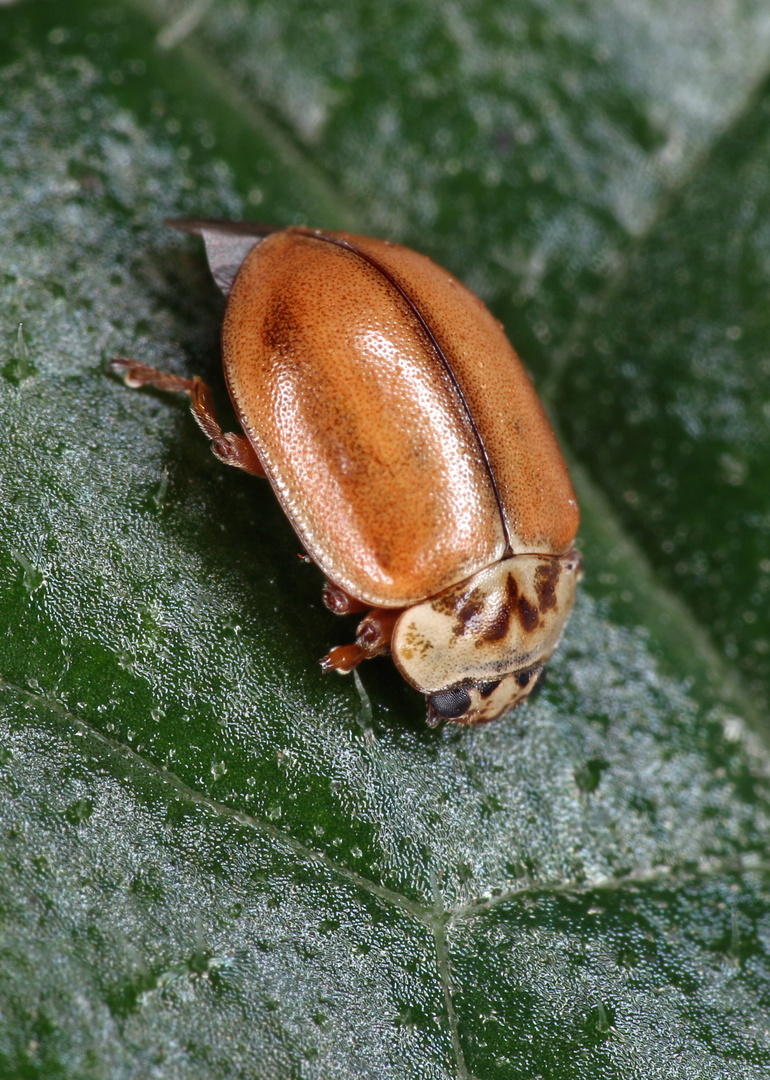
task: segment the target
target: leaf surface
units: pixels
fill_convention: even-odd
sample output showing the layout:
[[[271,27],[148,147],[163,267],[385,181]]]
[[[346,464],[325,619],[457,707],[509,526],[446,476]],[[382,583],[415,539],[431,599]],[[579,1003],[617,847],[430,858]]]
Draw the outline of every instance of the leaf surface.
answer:
[[[766,613],[768,478],[766,320],[764,79],[770,32],[761,4],[715,4],[711,21],[697,4],[470,5],[121,4],[27,0],[0,13],[0,500],[0,786],[0,1069],[8,1076],[115,1077],[762,1077],[770,1064]],[[258,218],[384,233],[433,254],[485,295],[534,372],[565,443],[583,512],[584,588],[541,697],[505,720],[477,730],[426,730],[423,703],[382,659],[367,665],[358,681],[323,678],[314,660],[354,631],[322,608],[318,571],[297,561],[298,544],[266,486],[215,462],[181,402],[129,390],[104,372],[115,353],[209,380],[227,416],[217,350],[222,307],[199,244],[161,226],[174,215]]]

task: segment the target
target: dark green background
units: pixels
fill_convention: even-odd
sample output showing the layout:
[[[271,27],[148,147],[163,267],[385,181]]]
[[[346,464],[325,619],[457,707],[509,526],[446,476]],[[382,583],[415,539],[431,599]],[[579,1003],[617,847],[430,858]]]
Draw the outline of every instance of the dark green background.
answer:
[[[770,1069],[770,754],[770,308],[770,18],[765,4],[743,0],[557,0],[380,3],[214,0],[210,3],[23,0],[0,8],[0,1076],[15,1078],[542,1078],[765,1077]],[[322,677],[314,660],[354,631],[322,608],[318,571],[297,561],[298,545],[266,486],[217,464],[181,402],[129,391],[104,371],[115,353],[209,380],[225,414],[217,341],[222,309],[199,243],[162,228],[166,215],[221,215],[360,230],[404,241],[441,261],[478,291],[502,320],[533,374],[565,448],[583,512],[584,587],[542,695],[508,718],[480,730],[426,730],[423,702],[383,659],[364,666],[359,681]]]

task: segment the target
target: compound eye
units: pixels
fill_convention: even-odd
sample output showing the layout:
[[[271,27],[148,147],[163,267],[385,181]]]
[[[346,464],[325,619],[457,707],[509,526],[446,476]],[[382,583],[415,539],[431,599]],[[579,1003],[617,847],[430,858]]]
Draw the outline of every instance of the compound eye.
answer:
[[[459,686],[432,694],[428,698],[429,705],[438,716],[448,719],[455,719],[463,715],[471,707],[471,698],[467,691]]]

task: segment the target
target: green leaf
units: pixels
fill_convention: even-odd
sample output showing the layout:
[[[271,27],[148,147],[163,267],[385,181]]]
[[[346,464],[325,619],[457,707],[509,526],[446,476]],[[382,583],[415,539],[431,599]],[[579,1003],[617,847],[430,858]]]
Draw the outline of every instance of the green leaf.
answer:
[[[758,1077],[770,1067],[770,909],[768,800],[770,383],[767,355],[767,62],[770,26],[760,5],[685,2],[472,4],[188,3],[25,0],[0,15],[0,705],[0,1074],[12,1077],[478,1077]],[[380,659],[353,680],[323,678],[314,660],[353,631],[322,608],[319,572],[297,560],[298,543],[265,484],[217,465],[181,402],[128,390],[104,370],[115,353],[208,379],[226,415],[217,341],[222,309],[198,243],[163,228],[163,218],[181,213],[302,222],[387,234],[436,256],[485,296],[530,365],[562,434],[580,498],[586,581],[542,696],[507,718],[481,730],[426,729],[423,701]]]

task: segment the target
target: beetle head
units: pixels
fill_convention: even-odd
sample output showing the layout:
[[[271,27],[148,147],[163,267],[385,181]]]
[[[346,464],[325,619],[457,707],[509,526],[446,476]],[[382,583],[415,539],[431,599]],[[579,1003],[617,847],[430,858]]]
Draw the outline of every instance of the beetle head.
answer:
[[[467,726],[485,724],[507,713],[538,691],[545,681],[545,667],[541,664],[525,670],[507,675],[498,680],[484,683],[459,683],[454,686],[427,696],[427,719],[430,727],[436,727],[445,720],[450,720]]]
[[[502,560],[432,598],[404,611],[396,624],[391,644],[394,661],[406,679],[428,697],[428,722],[433,726],[445,719],[465,724],[480,724],[495,719],[524,701],[540,683],[543,667],[556,647],[573,604],[582,569],[579,554],[574,551],[562,556],[523,554]]]

